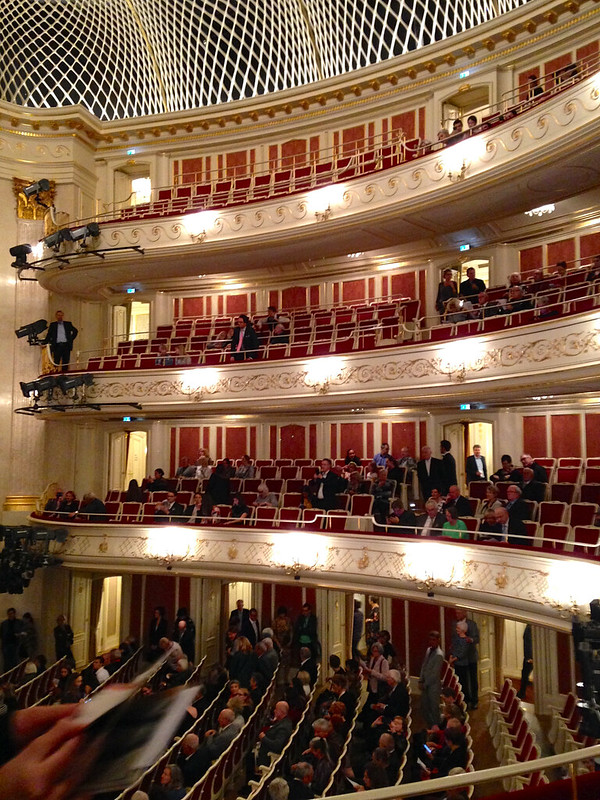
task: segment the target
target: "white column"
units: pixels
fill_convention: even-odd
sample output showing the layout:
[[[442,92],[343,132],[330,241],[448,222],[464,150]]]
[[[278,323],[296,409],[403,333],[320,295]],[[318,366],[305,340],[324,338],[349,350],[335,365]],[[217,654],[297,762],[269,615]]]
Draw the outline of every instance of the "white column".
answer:
[[[149,474],[153,474],[154,470],[160,467],[168,474],[169,468],[169,450],[170,446],[169,435],[169,425],[167,421],[153,421],[148,434],[148,449],[147,462]]]
[[[539,626],[532,626],[533,659],[534,671],[534,706],[536,714],[546,714],[549,705],[559,705],[561,700],[558,685],[557,642],[555,631]]]

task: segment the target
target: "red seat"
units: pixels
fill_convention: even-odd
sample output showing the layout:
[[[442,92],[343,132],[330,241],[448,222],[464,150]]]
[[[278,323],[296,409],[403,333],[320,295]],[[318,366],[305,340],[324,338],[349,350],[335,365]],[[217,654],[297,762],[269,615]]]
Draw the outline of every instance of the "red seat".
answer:
[[[105,518],[108,522],[116,521],[120,513],[121,507],[121,503],[117,501],[110,501],[105,503],[106,513],[107,516]],[[85,515],[85,508],[80,512]]]
[[[573,483],[555,483],[550,486],[551,493],[550,496],[550,500],[563,502],[569,504],[573,501],[574,493],[577,485]]]
[[[567,540],[569,534],[570,528],[569,524],[559,523],[547,523],[542,525],[542,542],[543,546],[556,550],[564,550],[564,545]]]
[[[279,477],[284,480],[294,479],[297,478],[298,472],[298,467],[294,466],[285,466],[281,465],[279,469]]]
[[[372,495],[362,494],[355,494],[351,496],[350,511],[351,516],[366,516],[371,514],[374,499]]]
[[[180,478],[179,489],[182,491],[190,492],[192,495],[196,493],[198,488],[198,479],[194,478]]]
[[[126,355],[121,357],[120,369],[128,370],[132,370],[136,368],[138,360],[138,354],[134,355]]]
[[[100,370],[101,366],[102,358],[100,357],[95,357],[88,360],[87,371],[95,371]]]
[[[324,518],[323,512],[316,509],[304,509],[302,516],[303,529],[308,530],[321,530],[323,526]]]
[[[274,462],[275,466],[282,467],[288,467],[288,466],[292,467],[293,465],[293,460],[291,459],[275,459]],[[279,476],[282,477],[284,476]]]
[[[486,495],[486,491],[487,487],[491,485],[489,481],[473,481],[469,483],[469,498],[475,498],[481,500],[485,499]]]
[[[589,526],[593,525],[596,515],[598,512],[598,505],[594,503],[586,503],[585,502],[572,504],[569,509],[569,523],[572,527],[579,526]]]
[[[138,502],[123,502],[120,521],[123,523],[133,523],[137,522],[142,508],[142,504]]]
[[[278,510],[279,527],[286,529],[296,529],[300,527],[302,511],[299,507],[286,507],[284,506]]]
[[[583,483],[580,488],[580,498],[581,502],[592,502],[600,505],[600,484],[594,483]]]
[[[600,530],[594,526],[576,526],[573,530],[574,552],[581,553],[594,554],[598,546]]]
[[[346,526],[346,522],[349,516],[347,511],[340,509],[334,509],[327,512],[325,528],[328,530],[335,532],[345,532]]]
[[[543,526],[547,523],[561,523],[564,519],[567,508],[567,504],[562,502],[552,501],[544,501],[539,504],[539,524]]]
[[[585,483],[600,483],[600,466],[591,466],[587,465],[585,471]]]
[[[278,468],[272,464],[268,466],[264,466],[259,468],[257,477],[261,478],[263,480],[271,479],[277,477]]]
[[[261,527],[273,527],[276,517],[278,509],[274,507],[266,506],[255,507],[254,520],[254,524]]]
[[[301,493],[305,482],[302,478],[297,478],[293,479],[286,479],[286,491],[293,493]]]
[[[113,370],[117,369],[119,360],[119,356],[105,356],[103,360],[102,366],[102,370]]]
[[[579,480],[581,473],[581,466],[559,466],[557,470],[555,481],[562,483],[572,483],[576,484]]]

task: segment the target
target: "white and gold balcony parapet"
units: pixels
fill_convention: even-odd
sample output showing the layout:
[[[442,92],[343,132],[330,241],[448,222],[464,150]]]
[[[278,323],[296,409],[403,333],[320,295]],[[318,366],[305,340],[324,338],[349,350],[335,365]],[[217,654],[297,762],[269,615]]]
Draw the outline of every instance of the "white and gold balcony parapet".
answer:
[[[475,192],[489,191],[491,182],[509,182],[513,190],[510,200],[514,208],[514,175],[551,160],[580,157],[582,166],[589,163],[590,154],[581,151],[585,144],[597,139],[597,126],[600,115],[600,72],[596,74],[496,127],[414,161],[406,161],[399,166],[309,192],[167,218],[136,219],[103,224],[99,246],[108,247],[138,245],[148,250],[195,244],[202,229],[202,253],[223,243],[231,243],[251,237],[278,237],[309,230],[321,235],[329,224],[344,225],[391,213],[398,215],[443,202],[464,190],[473,199]],[[102,262],[98,270],[107,269]]]
[[[56,524],[69,530],[69,539],[56,551],[67,568],[128,573],[137,572],[151,573],[169,571],[175,574],[273,583],[298,581],[305,585],[369,592],[376,585],[380,592],[395,596],[433,602],[444,605],[472,605],[482,611],[548,625],[569,632],[572,614],[586,614],[589,601],[595,597],[600,576],[600,562],[537,550],[528,551],[504,545],[487,545],[432,539],[398,539],[358,532],[330,535],[323,533],[254,528],[163,526],[44,523],[45,526]]]
[[[574,391],[578,381],[597,380],[600,358],[600,309],[573,317],[552,320],[485,335],[468,337],[440,343],[425,343],[383,348],[337,356],[264,361],[193,368],[160,368],[150,370],[95,372],[93,385],[87,388],[86,402],[140,403],[145,411],[155,410],[173,414],[201,408],[203,413],[225,413],[258,411],[276,404],[278,408],[301,406],[305,409],[358,401],[363,405],[386,403],[408,405],[413,402],[464,396],[482,401],[501,399],[504,393],[531,388],[532,395],[540,394],[539,388],[550,386],[557,395],[563,385]]]

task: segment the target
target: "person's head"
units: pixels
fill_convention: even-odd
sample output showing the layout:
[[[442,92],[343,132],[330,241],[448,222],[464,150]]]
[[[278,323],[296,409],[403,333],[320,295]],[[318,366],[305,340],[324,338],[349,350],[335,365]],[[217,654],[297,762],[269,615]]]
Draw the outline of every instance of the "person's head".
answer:
[[[534,74],[530,74],[527,79],[532,87],[537,86],[539,78]]]
[[[154,476],[155,480],[161,480],[164,476],[164,470],[160,468],[158,468],[154,470]]]
[[[55,317],[58,322],[62,322],[64,319],[64,312],[61,310],[57,310],[55,314]]]
[[[384,788],[389,785],[389,783],[385,769],[371,761],[366,764],[363,777],[363,783],[366,789],[377,789]]]
[[[305,661],[307,659],[311,657],[311,652],[310,648],[304,646],[302,647],[301,647],[299,652],[300,658],[301,661]]]
[[[381,446],[380,451],[381,455],[385,455],[389,454],[390,448],[388,443],[382,443]]]
[[[251,608],[249,612],[249,616],[250,620],[255,621],[258,619],[258,612],[256,608]]]
[[[447,283],[450,283],[452,279],[452,270],[450,269],[445,269],[443,273],[443,281]]]
[[[457,749],[464,741],[464,735],[461,730],[454,727],[450,727],[446,726],[445,735],[445,740],[447,745],[453,750]]]
[[[389,764],[389,757],[388,753],[386,749],[379,746],[373,750],[372,755],[372,759],[373,763],[386,769]]]
[[[263,481],[259,485],[257,491],[260,497],[266,497],[269,493],[269,488],[267,483]]]
[[[474,115],[470,115],[467,120],[467,124],[470,129],[476,127],[477,123],[477,117]]]
[[[473,453],[475,457],[480,457],[481,455],[481,447],[478,443],[473,446]]]
[[[531,455],[527,453],[523,453],[520,459],[522,466],[525,467],[529,467],[533,463],[533,459]]]
[[[297,764],[293,765],[291,769],[293,777],[300,782],[308,786],[312,782],[314,775],[313,767],[308,762],[298,762]]]
[[[70,503],[74,501],[75,499],[75,495],[73,491],[70,490],[65,493],[64,498],[66,502]]]
[[[172,643],[171,644],[171,640],[166,637],[162,637],[159,641],[159,646],[163,651],[167,651],[170,647]]]
[[[339,696],[345,692],[347,688],[347,680],[345,675],[334,675],[331,681],[331,689],[333,693]]]
[[[520,273],[516,272],[514,272],[509,275],[509,286],[518,285],[521,283],[521,278]]]
[[[458,119],[453,120],[453,132],[462,132],[463,130],[463,124],[462,120]]]
[[[501,462],[502,466],[506,471],[510,467],[512,467],[512,457],[508,454],[503,454],[501,458]]]
[[[455,704],[456,694],[455,690],[450,687],[443,687],[441,691],[441,699],[444,707],[448,706],[449,707]]]
[[[346,458],[354,458],[356,457],[356,453],[355,449],[351,448],[347,449]]]
[[[197,751],[199,746],[199,737],[193,733],[189,733],[185,736],[184,736],[181,742],[181,750],[185,756],[191,755]]]
[[[176,500],[176,493],[170,490],[167,493],[167,501],[169,505],[175,502]]]
[[[486,305],[489,299],[489,296],[487,292],[480,292],[478,295],[478,304],[480,305]]]
[[[289,713],[289,704],[285,701],[278,701],[275,706],[273,715],[275,720],[278,721],[283,719],[287,717]]]
[[[401,679],[401,674],[399,670],[394,669],[390,669],[387,674],[385,679],[387,684],[392,687],[400,683]]]
[[[64,625],[66,622],[66,618],[65,616],[61,614],[56,619],[57,625],[60,626]]]
[[[313,731],[315,737],[321,739],[325,739],[329,737],[332,732],[333,728],[332,723],[327,719],[321,718],[316,720],[313,724]]]
[[[437,136],[437,140],[439,141],[443,141],[447,139],[449,135],[449,133],[447,129],[446,128],[442,128],[438,131]]]
[[[431,457],[432,452],[431,447],[430,447],[426,445],[421,448],[421,456],[423,460],[429,460]]]
[[[244,602],[242,599],[238,599],[236,602],[236,606],[237,610],[241,612],[243,610],[244,606]]]
[[[229,725],[234,721],[236,715],[234,711],[229,708],[224,708],[219,714],[218,719],[218,723],[220,728],[225,728]]]
[[[451,485],[449,488],[448,493],[449,497],[456,501],[460,495],[460,487],[457,485]]]
[[[383,647],[380,642],[375,642],[371,645],[370,652],[373,657],[378,657],[383,654]]]
[[[508,292],[509,300],[519,300],[523,298],[523,292],[520,286],[515,285],[510,287]]]
[[[467,615],[465,609],[460,607],[456,607],[458,608],[455,608],[455,617],[457,621],[459,621],[466,620]]]
[[[268,786],[268,794],[270,800],[288,800],[290,788],[287,782],[284,778],[279,777],[272,779]]]
[[[486,489],[486,500],[490,503],[495,502],[498,498],[498,491],[496,487],[490,484]]]
[[[194,494],[194,505],[198,507],[198,508],[201,506],[202,502],[202,495],[199,491]]]
[[[428,500],[425,504],[425,510],[428,516],[433,519],[437,515],[438,511],[438,503],[434,500]]]
[[[499,507],[494,510],[496,524],[503,525],[507,523],[509,519],[509,515],[507,510],[503,507]]]
[[[378,471],[377,476],[379,483],[384,483],[387,479],[388,475],[388,471],[384,468],[380,468]]]
[[[518,500],[522,493],[522,490],[517,486],[512,484],[507,487],[506,493],[508,501],[513,501]]]
[[[272,318],[276,316],[277,310],[275,306],[270,305],[267,310],[267,314],[269,318]]]
[[[248,454],[244,454],[242,457],[241,461],[242,465],[246,466],[250,466],[252,462],[250,457]]]
[[[321,460],[321,471],[324,472],[328,472],[332,467],[332,463],[331,459],[327,458],[325,458]]]
[[[302,608],[301,612],[303,616],[309,616],[312,612],[312,608],[310,604],[308,603],[304,603],[302,607]]]
[[[102,656],[97,656],[93,661],[92,665],[94,670],[96,671],[103,667],[104,666],[104,662]],[[61,672],[65,668],[61,668]]]
[[[170,780],[164,783],[163,785],[168,785],[169,790],[180,789],[183,787],[183,776],[180,767],[175,764],[170,764],[164,769],[170,771]],[[160,783],[163,783],[162,779]]]
[[[240,494],[235,492],[232,496],[232,505],[234,506],[238,506],[243,504],[243,500]]]
[[[247,325],[248,325],[250,321],[247,315],[243,314],[242,314],[237,317],[235,321],[237,326],[242,329],[245,329]]]
[[[61,678],[67,678],[71,673],[71,668],[67,666],[62,666],[60,669],[59,673]],[[102,663],[100,662],[98,667],[96,668],[99,669],[101,665],[102,667]]]
[[[436,648],[440,645],[440,632],[436,630],[430,630],[428,637],[428,646]]]
[[[484,515],[484,521],[486,525],[490,526],[494,526],[496,523],[495,509],[488,509]]]
[[[565,275],[567,271],[567,263],[564,261],[559,261],[556,265],[556,273],[561,276]]]
[[[523,470],[523,478],[524,482],[528,482],[532,481],[534,477],[534,473],[532,469],[529,467],[525,467]]]

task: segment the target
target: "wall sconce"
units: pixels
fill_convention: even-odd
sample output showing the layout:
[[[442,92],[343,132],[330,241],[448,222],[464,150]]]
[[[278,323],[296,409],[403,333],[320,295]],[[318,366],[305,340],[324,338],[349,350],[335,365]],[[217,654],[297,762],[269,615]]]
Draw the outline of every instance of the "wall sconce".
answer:
[[[467,164],[463,161],[459,169],[454,168],[454,171],[448,169],[448,177],[452,183],[457,183],[461,181],[465,178],[467,167]]]
[[[307,208],[309,212],[314,214],[318,222],[323,222],[328,220],[332,214],[332,206],[341,203],[346,187],[342,184],[333,184],[311,192],[308,196],[306,202]]]
[[[413,581],[419,589],[424,589],[428,594],[432,594],[435,588],[447,588],[460,586],[466,588],[473,582],[465,579],[467,563],[458,550],[442,545],[433,542],[429,547],[423,547],[421,543],[411,543],[406,546],[404,566],[404,572],[407,579]]]
[[[305,384],[313,388],[320,394],[324,394],[329,391],[331,383],[340,378],[344,368],[344,360],[333,355],[332,357],[316,359],[311,362],[307,362],[307,368],[304,380]]]
[[[480,159],[485,152],[485,144],[481,136],[473,136],[463,141],[448,147],[442,151],[441,158],[443,166],[450,181],[454,183],[462,181],[466,176],[466,172],[476,159]]]
[[[208,210],[192,214],[185,215],[182,222],[184,228],[186,232],[195,243],[201,243],[205,241],[207,237],[207,231],[214,227],[218,215],[212,211]]]
[[[327,537],[317,535],[292,532],[288,534],[280,534],[272,544],[271,562],[274,567],[282,568],[286,575],[293,576],[295,580],[299,580],[302,572],[316,571],[324,568],[326,563],[329,544]]]
[[[156,561],[159,565],[164,566],[170,571],[175,563],[184,561],[194,554],[195,532],[172,526],[152,530],[146,538],[144,555],[147,559]]]
[[[219,383],[220,373],[218,369],[209,367],[201,367],[199,368],[185,372],[182,377],[182,387],[185,392],[195,396],[195,400],[201,400],[205,394],[215,394]]]

